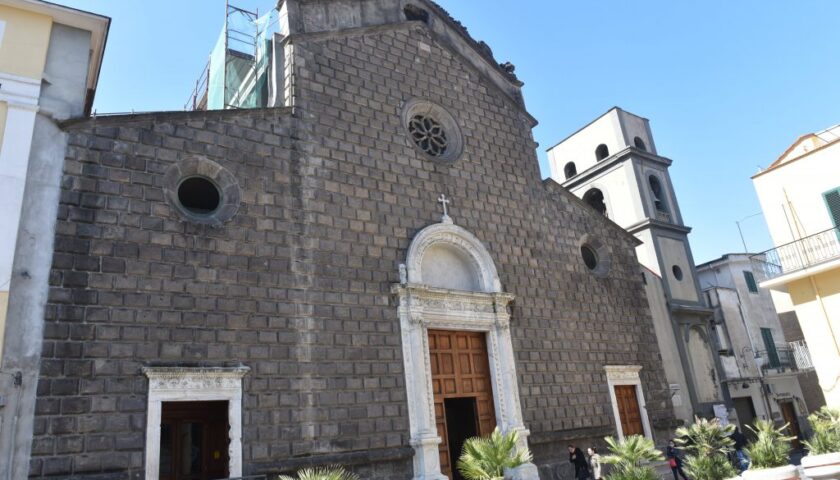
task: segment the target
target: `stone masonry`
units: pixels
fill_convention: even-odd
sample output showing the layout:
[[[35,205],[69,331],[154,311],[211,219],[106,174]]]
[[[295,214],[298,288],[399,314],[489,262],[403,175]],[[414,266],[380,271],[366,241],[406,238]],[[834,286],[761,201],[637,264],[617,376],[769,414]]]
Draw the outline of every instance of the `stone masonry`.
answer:
[[[96,118],[66,125],[70,140],[65,167],[41,365],[31,477],[143,479],[147,382],[140,369],[145,366],[249,366],[243,389],[243,461],[245,474],[285,472],[309,464],[343,463],[366,478],[408,479],[412,477],[400,329],[390,285],[400,282],[398,268],[415,233],[440,219],[438,195],[451,196],[450,216],[484,243],[493,256],[505,291],[516,294],[511,323],[524,419],[542,478],[557,478],[567,467],[565,446],[570,440],[586,446],[615,431],[604,365],[640,365],[647,410],[655,429],[670,426],[671,408],[634,250],[635,239],[554,183],[541,181],[531,130],[533,122],[516,99],[504,94],[420,21],[405,21],[383,26],[292,38],[293,107],[215,112],[156,113]],[[221,227],[198,225],[179,215],[163,193],[167,168],[196,156],[214,161],[232,173],[242,192],[238,213]],[[401,105],[413,98],[430,99],[457,118],[465,141],[463,156],[450,164],[430,160],[414,149],[400,120]],[[586,234],[601,239],[612,260],[605,279],[591,274],[580,259],[579,240]]]

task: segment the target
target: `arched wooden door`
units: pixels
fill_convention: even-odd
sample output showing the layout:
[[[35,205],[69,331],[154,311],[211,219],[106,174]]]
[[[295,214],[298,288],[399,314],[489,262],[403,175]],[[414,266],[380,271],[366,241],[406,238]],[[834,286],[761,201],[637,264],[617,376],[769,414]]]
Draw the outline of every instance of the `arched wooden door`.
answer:
[[[428,330],[435,414],[438,433],[442,440],[439,450],[442,473],[455,480],[461,478],[454,470],[454,464],[460,453],[460,446],[466,438],[473,435],[486,436],[492,433],[496,425],[494,405],[485,334],[480,332]]]

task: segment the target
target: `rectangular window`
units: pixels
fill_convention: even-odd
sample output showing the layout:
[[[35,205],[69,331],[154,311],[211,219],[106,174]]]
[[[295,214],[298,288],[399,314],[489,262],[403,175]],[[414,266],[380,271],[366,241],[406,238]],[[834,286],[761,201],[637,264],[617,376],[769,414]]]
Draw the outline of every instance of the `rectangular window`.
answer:
[[[840,189],[837,189],[830,191],[823,194],[825,202],[834,226],[836,227],[840,227]]]
[[[751,271],[743,271],[743,274],[748,287],[748,290],[752,293],[759,293],[758,287],[753,274]]]
[[[772,330],[768,328],[761,328],[762,339],[763,339],[767,353],[768,363],[771,368],[780,368],[780,361],[779,357],[774,340]]]

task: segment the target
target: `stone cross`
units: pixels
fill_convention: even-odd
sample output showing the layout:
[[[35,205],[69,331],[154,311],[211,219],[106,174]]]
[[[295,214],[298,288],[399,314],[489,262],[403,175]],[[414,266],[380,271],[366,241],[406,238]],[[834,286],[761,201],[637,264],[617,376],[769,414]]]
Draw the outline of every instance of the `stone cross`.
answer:
[[[448,214],[448,210],[447,206],[452,200],[447,199],[445,195],[441,194],[437,201],[443,205],[443,211],[442,222],[447,223],[451,223],[451,219]]]

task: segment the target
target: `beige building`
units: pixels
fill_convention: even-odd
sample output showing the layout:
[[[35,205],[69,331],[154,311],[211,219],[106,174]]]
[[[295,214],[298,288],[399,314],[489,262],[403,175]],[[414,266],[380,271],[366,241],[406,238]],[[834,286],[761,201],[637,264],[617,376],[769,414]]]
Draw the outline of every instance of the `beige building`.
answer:
[[[88,115],[93,101],[110,19],[39,0],[0,0],[0,362],[0,478],[24,478],[28,467],[26,456],[32,436],[33,422],[24,420],[26,410],[34,410],[34,399],[42,336],[63,163],[67,136],[59,129],[58,122]]]
[[[726,393],[721,386],[722,370],[717,353],[717,340],[711,326],[714,311],[707,307],[701,292],[688,239],[691,228],[684,224],[668,170],[673,161],[658,154],[648,120],[615,107],[548,150],[551,177],[585,202],[636,237],[641,243],[635,248],[645,282],[647,300],[651,310],[674,411],[677,418],[690,423],[695,415],[712,416],[727,404]]]
[[[840,236],[840,125],[819,132],[802,136],[770,166],[753,177],[754,183],[775,248],[753,257],[754,268],[761,286],[776,291],[777,305],[790,304],[796,312],[804,337],[810,348],[821,387],[828,405],[836,407],[840,406]]]
[[[759,288],[753,273],[749,254],[736,253],[726,255],[697,267],[700,283],[709,305],[715,309],[715,320],[717,335],[720,340],[719,353],[727,388],[741,426],[753,424],[756,419],[769,420],[790,425],[790,435],[802,437],[807,431],[807,415],[812,411],[804,394],[816,380],[806,343],[785,337],[788,333],[774,307],[773,299],[769,290]]]

